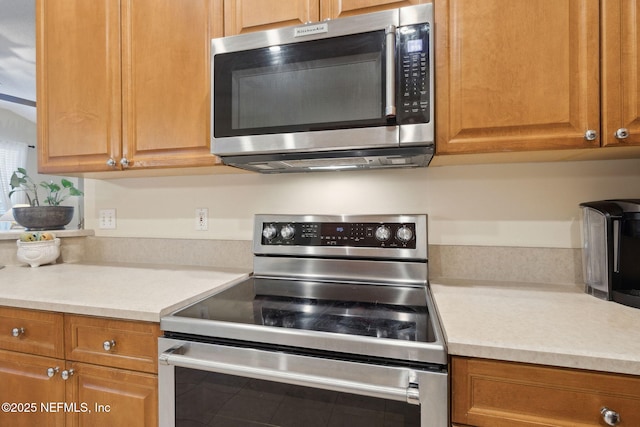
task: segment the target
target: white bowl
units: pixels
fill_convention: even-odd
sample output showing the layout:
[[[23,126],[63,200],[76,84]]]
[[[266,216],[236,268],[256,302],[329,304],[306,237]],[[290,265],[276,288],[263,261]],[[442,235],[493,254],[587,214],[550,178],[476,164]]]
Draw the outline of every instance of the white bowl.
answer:
[[[52,240],[44,241],[25,242],[18,240],[17,243],[18,248],[17,255],[18,260],[28,264],[32,267],[37,267],[44,264],[55,263],[60,254],[60,238],[56,238]]]

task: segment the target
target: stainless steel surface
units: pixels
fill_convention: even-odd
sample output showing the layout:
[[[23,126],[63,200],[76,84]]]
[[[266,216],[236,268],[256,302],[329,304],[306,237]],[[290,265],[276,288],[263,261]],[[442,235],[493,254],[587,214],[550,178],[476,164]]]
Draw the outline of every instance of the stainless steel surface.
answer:
[[[158,368],[160,425],[173,426],[176,418],[176,371],[180,368],[353,394],[403,402],[419,406],[412,415],[420,417],[421,427],[448,427],[448,357],[443,334],[428,284],[427,215],[256,215],[254,230],[254,273],[252,277],[162,319],[160,326],[166,335],[158,340],[159,358]],[[403,326],[394,337],[381,326],[410,325],[411,335]],[[285,324],[284,319],[298,315],[299,323]],[[272,313],[283,317],[271,318]]]
[[[378,365],[335,359],[327,359],[279,352],[202,343],[163,338],[159,338],[159,386],[161,390],[172,390],[174,393],[159,393],[160,425],[171,425],[175,419],[175,383],[174,370],[176,366],[292,384],[414,403],[416,398],[421,406],[422,426],[446,426],[448,422],[448,408],[447,399],[448,379],[446,373],[416,368]]]
[[[261,258],[254,258],[254,273],[261,277],[282,278],[296,277],[300,280],[309,280],[325,282],[334,281],[339,277],[341,282],[368,283],[405,286],[426,286],[428,271],[426,263],[409,262],[405,263],[381,260],[352,260],[330,259],[312,259],[297,257],[288,257],[276,258],[265,257]]]
[[[25,329],[21,327],[19,328],[13,328],[11,332],[12,336],[15,337],[19,337],[25,333]]]
[[[396,80],[396,75],[395,71],[396,63],[396,27],[393,25],[389,25],[386,29],[386,59],[385,70],[386,74],[385,89],[386,104],[384,112],[386,118],[391,118],[396,116],[396,106],[395,102],[396,98],[395,84]]]
[[[113,350],[116,345],[116,341],[114,340],[108,340],[103,342],[103,349],[108,352],[112,350]]]
[[[386,126],[384,127],[375,127],[301,132],[257,135],[219,138],[214,138],[212,144],[214,154],[222,156],[245,155],[249,153],[262,154],[319,152],[326,152],[338,150],[352,150],[360,148],[393,148],[398,146],[399,126]]]
[[[240,51],[313,40],[323,39],[327,37],[327,33],[317,33],[309,32],[305,37],[296,37],[296,30],[306,26],[296,26],[251,33],[214,39],[212,41],[212,55]],[[389,25],[400,25],[400,17],[397,9],[368,14],[358,15],[345,19],[336,19],[327,22],[331,37],[337,37],[359,33],[385,29]],[[411,20],[419,19],[420,15],[424,13],[424,6],[413,6],[407,13],[403,25],[412,24]],[[310,23],[309,27],[317,25],[317,23]]]
[[[124,168],[128,168],[130,163],[126,157],[124,157],[120,159],[120,165]]]
[[[406,124],[313,131],[219,137],[214,136],[212,124],[212,153],[220,156],[225,164],[262,173],[302,172],[332,170],[402,168],[426,167],[434,154],[435,129],[434,124],[434,79],[432,74],[434,67],[434,36],[429,37],[430,115],[428,123]],[[212,40],[212,60],[215,55],[307,41],[323,39],[429,22],[433,32],[433,4],[423,4],[391,10],[326,21],[326,32],[311,31],[320,24],[314,23],[308,26],[284,28],[215,39]],[[395,103],[395,81],[392,52],[395,48],[395,43],[389,43],[387,47],[386,63],[387,79],[385,86],[387,103],[384,107],[384,116],[395,117],[398,107]],[[217,104],[214,95],[211,121]],[[212,77],[212,93],[215,93],[215,83]],[[389,38],[395,38],[394,33],[388,33]],[[306,34],[302,38],[296,34]]]
[[[606,407],[602,407],[604,408],[601,408],[601,413],[603,420],[607,425],[612,426],[616,426],[622,421],[620,416],[617,412]]]
[[[588,130],[585,132],[585,136],[584,136],[587,141],[592,141],[596,139],[597,137],[597,131],[593,130]]]
[[[397,139],[387,148],[371,148],[353,147],[354,141],[367,141],[368,146],[374,144],[379,137],[391,131],[399,134],[401,143],[412,144],[415,139],[424,140],[432,140],[433,128],[426,128],[422,125],[403,125],[399,132],[397,126],[392,126],[373,128],[347,129],[334,131],[308,132],[292,134],[264,135],[257,135],[250,138],[238,137],[236,142],[246,147],[256,144],[264,148],[261,142],[270,141],[269,146],[278,147],[285,139],[293,148],[284,153],[277,147],[274,152],[264,154],[246,155],[247,154],[224,156],[224,164],[261,173],[289,173],[338,170],[379,169],[427,167],[434,154],[434,145],[417,146],[405,146],[397,147]],[[306,144],[299,144],[300,140],[311,142],[314,148],[298,152],[298,148]],[[331,133],[335,132],[336,139],[332,139],[327,132]],[[372,139],[367,139],[366,134],[372,135]],[[338,149],[338,145],[345,146]],[[322,148],[328,143],[326,149]]]
[[[116,161],[112,158],[110,158],[106,161],[106,165],[110,167],[115,167],[116,165]]]

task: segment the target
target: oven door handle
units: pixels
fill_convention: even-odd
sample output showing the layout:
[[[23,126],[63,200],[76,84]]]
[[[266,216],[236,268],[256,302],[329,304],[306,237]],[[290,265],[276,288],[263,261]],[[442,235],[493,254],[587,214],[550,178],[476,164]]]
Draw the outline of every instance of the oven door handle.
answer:
[[[319,388],[341,392],[352,393],[374,397],[405,402],[412,404],[419,405],[417,384],[411,383],[407,388],[382,386],[313,375],[308,375],[291,372],[219,362],[177,354],[176,351],[180,351],[180,345],[167,350],[159,355],[159,362],[166,365],[246,377],[270,381],[274,381],[303,386]]]

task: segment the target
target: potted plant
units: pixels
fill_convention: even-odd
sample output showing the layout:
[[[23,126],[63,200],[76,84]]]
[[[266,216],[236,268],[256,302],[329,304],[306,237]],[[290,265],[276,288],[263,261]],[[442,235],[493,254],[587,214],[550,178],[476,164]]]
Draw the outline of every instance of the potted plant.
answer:
[[[9,196],[20,191],[25,193],[29,207],[13,207],[13,216],[17,223],[23,226],[28,230],[48,230],[63,229],[73,218],[74,206],[60,206],[65,199],[74,196],[80,196],[84,193],[76,188],[73,183],[66,179],[61,179],[60,184],[43,181],[37,184],[30,178],[24,168],[18,168],[12,175],[10,181],[11,190]],[[46,196],[41,206],[38,192],[40,186],[46,190]]]

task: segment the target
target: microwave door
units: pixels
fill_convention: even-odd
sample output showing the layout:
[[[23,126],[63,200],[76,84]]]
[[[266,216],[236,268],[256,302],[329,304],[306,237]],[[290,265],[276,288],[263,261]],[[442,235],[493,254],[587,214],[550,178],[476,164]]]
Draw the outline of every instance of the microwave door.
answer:
[[[257,153],[363,148],[363,141],[367,148],[398,146],[398,130],[395,120],[395,32],[383,29],[364,33],[213,55],[213,134],[216,154],[236,154],[249,151]]]

